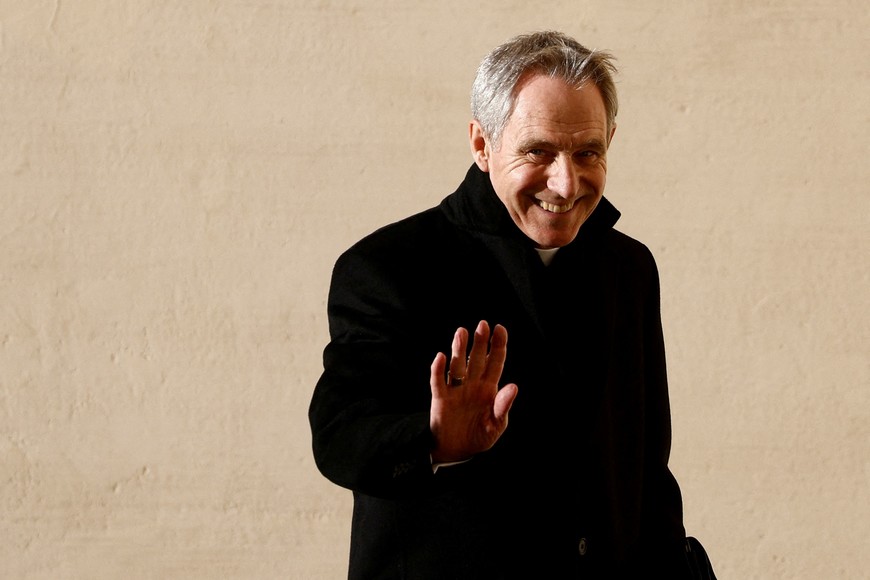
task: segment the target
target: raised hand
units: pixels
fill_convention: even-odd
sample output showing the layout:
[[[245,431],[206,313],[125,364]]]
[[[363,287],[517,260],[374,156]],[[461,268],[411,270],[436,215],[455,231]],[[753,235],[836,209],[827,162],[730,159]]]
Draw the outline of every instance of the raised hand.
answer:
[[[481,321],[476,328],[470,353],[467,358],[468,330],[460,327],[454,334],[448,370],[445,353],[438,353],[431,366],[430,382],[432,397],[430,412],[430,428],[435,438],[435,446],[432,452],[433,463],[444,463],[464,460],[492,447],[507,427],[509,411],[518,391],[516,384],[509,384],[499,389],[498,384],[503,370],[507,347],[507,331],[502,325],[496,325],[490,337],[490,328],[486,321]]]

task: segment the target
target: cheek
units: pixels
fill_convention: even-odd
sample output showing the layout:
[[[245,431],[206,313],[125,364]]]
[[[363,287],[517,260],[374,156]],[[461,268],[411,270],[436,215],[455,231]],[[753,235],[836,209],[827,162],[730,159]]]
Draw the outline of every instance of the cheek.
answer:
[[[591,171],[585,174],[581,183],[581,187],[585,184],[586,193],[593,193],[598,195],[602,194],[606,180],[606,171]]]
[[[596,180],[596,184],[595,185],[598,192],[600,194],[603,192],[606,181],[606,176],[605,174],[601,174],[599,178]]]
[[[519,169],[511,174],[511,183],[513,188],[518,195],[523,196],[532,196],[547,188],[547,180],[544,171],[535,167],[524,167]]]
[[[526,164],[510,167],[497,167],[494,163],[490,165],[493,169],[490,175],[497,194],[504,204],[516,211],[521,211],[534,203],[533,198],[539,193],[547,188],[545,173],[541,168],[530,164]]]

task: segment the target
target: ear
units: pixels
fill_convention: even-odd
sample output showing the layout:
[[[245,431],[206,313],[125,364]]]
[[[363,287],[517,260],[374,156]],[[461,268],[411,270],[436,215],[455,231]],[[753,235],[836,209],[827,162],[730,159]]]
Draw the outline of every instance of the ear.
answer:
[[[478,121],[472,120],[469,126],[469,135],[471,152],[475,163],[481,171],[488,172],[489,146],[488,142]]]
[[[616,131],[617,125],[614,123],[613,127],[611,129],[610,135],[609,135],[607,144],[609,148],[612,141],[614,135]]]

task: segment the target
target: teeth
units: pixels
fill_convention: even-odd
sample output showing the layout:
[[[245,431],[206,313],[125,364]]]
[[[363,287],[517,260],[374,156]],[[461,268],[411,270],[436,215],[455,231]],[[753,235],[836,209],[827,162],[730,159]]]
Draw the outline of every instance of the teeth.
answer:
[[[573,207],[574,203],[573,201],[568,203],[567,205],[556,205],[540,200],[538,202],[539,206],[549,212],[556,213],[564,213],[568,211]]]

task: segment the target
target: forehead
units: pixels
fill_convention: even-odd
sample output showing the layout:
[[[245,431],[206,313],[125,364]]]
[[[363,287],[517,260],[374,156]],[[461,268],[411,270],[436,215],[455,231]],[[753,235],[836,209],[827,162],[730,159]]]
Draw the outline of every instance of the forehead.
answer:
[[[568,84],[561,79],[540,75],[536,75],[525,80],[519,85],[514,109],[505,128],[505,136],[510,135],[515,139],[524,139],[547,136],[565,138],[572,136],[586,140],[593,137],[604,138],[606,134],[607,118],[604,102],[599,89],[594,83],[586,83],[578,88]]]

